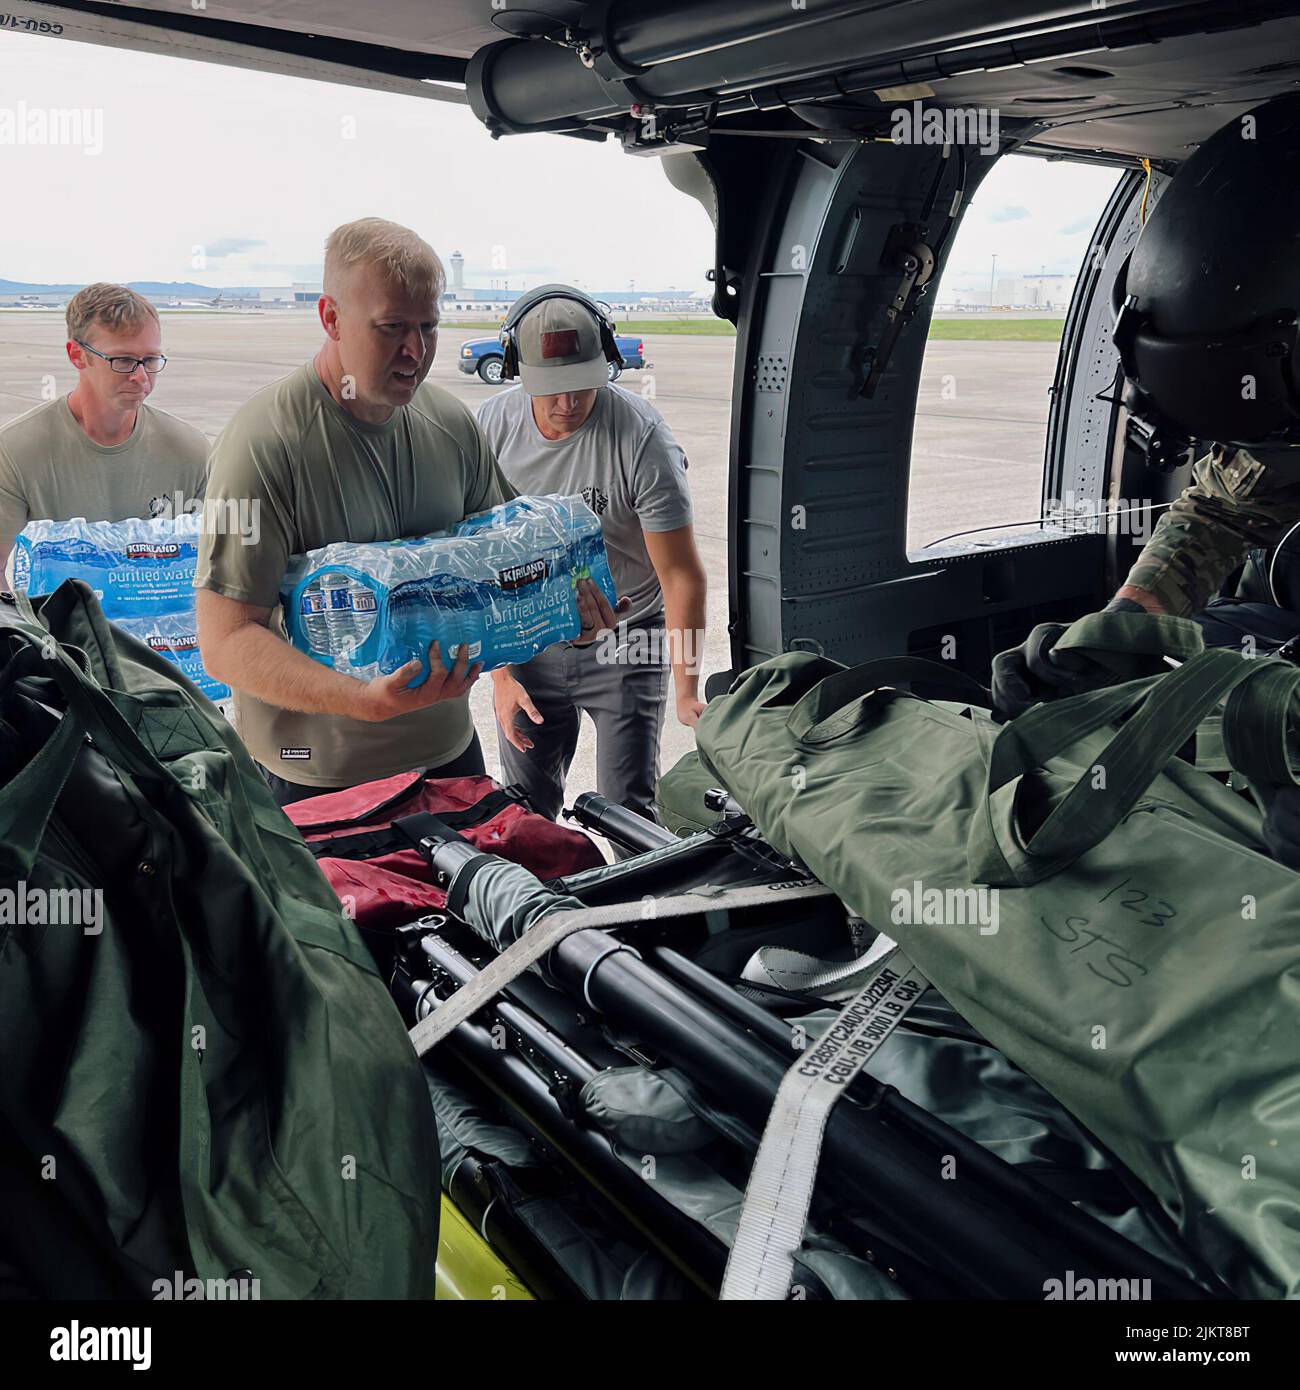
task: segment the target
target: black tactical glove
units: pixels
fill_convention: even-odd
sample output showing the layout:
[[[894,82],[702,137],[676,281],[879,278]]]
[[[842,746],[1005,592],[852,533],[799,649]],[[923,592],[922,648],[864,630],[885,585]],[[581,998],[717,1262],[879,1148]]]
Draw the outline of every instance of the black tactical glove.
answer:
[[[994,709],[1013,719],[1040,701],[1081,693],[1111,684],[1116,678],[1102,666],[1075,652],[1054,653],[1053,647],[1069,625],[1058,623],[1044,623],[1035,627],[1022,645],[1000,653],[992,662],[991,692]]]
[[[1279,862],[1295,870],[1300,870],[1300,788],[1286,787],[1275,793],[1268,805],[1263,826],[1263,836],[1270,855]]]

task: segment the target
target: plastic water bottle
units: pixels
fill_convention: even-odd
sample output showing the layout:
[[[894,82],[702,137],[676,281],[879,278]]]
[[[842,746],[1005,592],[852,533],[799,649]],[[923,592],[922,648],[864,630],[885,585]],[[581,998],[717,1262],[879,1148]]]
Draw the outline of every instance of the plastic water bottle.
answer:
[[[378,618],[378,601],[371,587],[351,573],[341,570],[326,570],[313,577],[301,594],[301,624],[308,641],[314,650],[337,658],[349,656],[368,639]]]

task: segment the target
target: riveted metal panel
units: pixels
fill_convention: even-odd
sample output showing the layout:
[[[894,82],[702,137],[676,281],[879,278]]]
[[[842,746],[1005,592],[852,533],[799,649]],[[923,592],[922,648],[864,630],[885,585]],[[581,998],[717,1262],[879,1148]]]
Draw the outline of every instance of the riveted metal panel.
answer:
[[[904,329],[872,399],[861,396],[870,352],[881,343],[901,274],[897,266],[881,263],[892,227],[918,221],[932,201],[931,239],[944,227],[961,171],[939,148],[876,142],[808,143],[799,152],[758,261],[750,267],[746,349],[738,355],[733,441],[733,531],[739,559],[733,571],[733,660],[745,666],[797,643],[814,610],[818,625],[852,632],[861,620],[854,598],[865,586],[895,577],[908,568],[904,547],[907,485],[915,397],[929,318],[928,297]]]

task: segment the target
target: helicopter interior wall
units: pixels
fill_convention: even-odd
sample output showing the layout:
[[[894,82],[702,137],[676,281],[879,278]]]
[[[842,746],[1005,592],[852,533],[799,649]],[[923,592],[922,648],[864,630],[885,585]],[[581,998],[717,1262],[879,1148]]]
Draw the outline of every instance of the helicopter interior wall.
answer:
[[[922,559],[905,553],[907,499],[915,409],[933,299],[923,297],[897,341],[873,394],[861,394],[869,365],[885,344],[900,275],[885,252],[898,228],[924,224],[939,257],[931,280],[937,282],[957,228],[944,226],[960,181],[964,207],[995,160],[973,157],[964,164],[932,147],[842,142],[798,147],[797,156],[768,167],[766,200],[754,199],[753,180],[763,176],[758,150],[729,163],[714,145],[716,195],[725,232],[731,185],[745,189],[747,253],[736,234],[719,240],[737,291],[739,334],[733,394],[730,598],[734,671],[793,647],[815,650],[849,664],[903,651],[937,655],[948,637],[948,659],[980,677],[993,654],[1039,620],[1070,617],[1101,604],[1117,560],[1105,535],[1033,531],[996,545],[950,546]],[[1110,276],[1136,230],[1141,178],[1123,182],[1098,228],[1110,249],[1085,273],[1072,328],[1085,369],[1069,390],[1059,387],[1052,452],[1074,462],[1047,470],[1047,485],[1100,499],[1107,486],[1115,405],[1097,401],[1114,371],[1105,340]]]

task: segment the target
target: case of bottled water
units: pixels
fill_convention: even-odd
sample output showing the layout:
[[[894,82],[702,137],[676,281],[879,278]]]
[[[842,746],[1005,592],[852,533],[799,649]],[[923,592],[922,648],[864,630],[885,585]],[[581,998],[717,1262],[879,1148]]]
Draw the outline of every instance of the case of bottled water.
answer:
[[[214,703],[230,700],[231,688],[207,674],[202,665],[193,606],[189,612],[113,620],[116,625],[171,661]]]
[[[280,588],[286,627],[290,642],[323,664],[364,679],[390,673],[414,658],[422,663],[414,687],[429,675],[428,646],[436,638],[448,668],[464,644],[471,664],[481,661],[484,671],[529,660],[547,647],[577,637],[580,628],[574,589],[579,578],[593,579],[613,606],[616,599],[599,520],[579,496],[521,497],[469,518],[445,532],[382,543],[336,543],[293,558]]]
[[[136,518],[113,522],[74,519],[67,521],[33,520],[17,536],[14,557],[14,584],[32,594],[50,594],[68,577],[84,580],[95,592],[105,616],[111,620],[194,612],[193,580],[197,562],[200,519],[196,514],[171,518]]]
[[[198,644],[193,583],[201,521],[196,514],[173,518],[135,519],[113,522],[35,520],[27,524],[17,538],[14,553],[14,586],[34,595],[51,593],[67,578],[81,579],[93,589],[106,618],[173,662],[201,691],[229,716],[232,708],[230,687],[209,677],[203,668]]]

